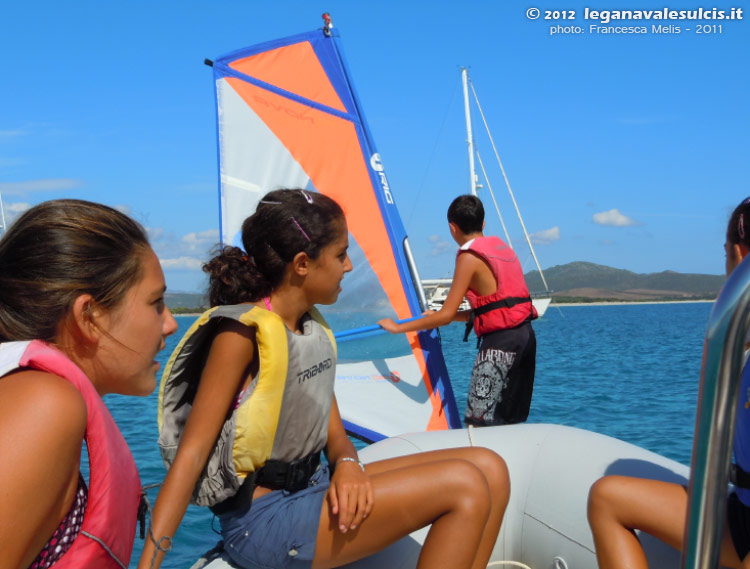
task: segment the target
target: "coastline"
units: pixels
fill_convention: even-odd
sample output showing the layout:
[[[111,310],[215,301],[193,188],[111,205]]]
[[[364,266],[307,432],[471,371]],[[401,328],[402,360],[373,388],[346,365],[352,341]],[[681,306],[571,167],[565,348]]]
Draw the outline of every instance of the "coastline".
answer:
[[[603,301],[581,302],[571,302],[557,303],[553,299],[548,309],[554,307],[559,308],[571,306],[611,306],[634,305],[669,304],[704,303],[712,303],[716,300],[699,299],[683,300],[662,300],[626,301]],[[201,312],[185,312],[187,313],[172,314],[176,317],[182,316],[197,317],[201,315]]]
[[[687,300],[673,300],[625,301],[603,301],[581,302],[573,302],[557,303],[553,300],[549,308],[554,307],[579,306],[598,306],[621,305],[637,305],[660,304],[674,304],[697,303],[712,303],[716,300],[697,299]]]

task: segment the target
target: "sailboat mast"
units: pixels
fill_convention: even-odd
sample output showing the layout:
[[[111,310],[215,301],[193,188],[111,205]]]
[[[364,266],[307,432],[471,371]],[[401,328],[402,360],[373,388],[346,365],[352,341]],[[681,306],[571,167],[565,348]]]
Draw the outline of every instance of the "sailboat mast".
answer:
[[[4,235],[6,231],[6,220],[5,220],[3,204],[2,199],[2,194],[0,191],[0,236]]]
[[[477,177],[475,172],[474,153],[474,145],[471,122],[468,87],[468,69],[464,67],[461,67],[462,77],[464,100],[465,119],[466,123],[467,139],[469,159],[470,183],[471,191],[472,195],[477,196]]]
[[[485,117],[477,96],[476,91],[472,84],[472,92],[492,147],[514,206],[526,240],[546,291],[549,292],[549,288],[534,250],[510,184],[499,156]],[[478,186],[475,172],[474,161],[473,136],[471,126],[469,104],[468,85],[469,81],[467,68],[462,67],[462,78],[464,93],[464,100],[469,152],[472,194],[477,195]],[[505,227],[500,216],[504,231]],[[480,164],[484,170],[480,159]]]

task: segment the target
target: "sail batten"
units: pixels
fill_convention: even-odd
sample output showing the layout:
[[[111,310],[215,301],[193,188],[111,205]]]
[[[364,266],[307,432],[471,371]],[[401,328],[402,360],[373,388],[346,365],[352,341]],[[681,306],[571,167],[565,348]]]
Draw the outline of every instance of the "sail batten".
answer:
[[[404,249],[409,245],[381,159],[377,151],[343,59],[337,32],[327,36],[320,30],[239,50],[216,59],[212,68],[216,87],[222,243],[238,245],[241,225],[267,191],[283,187],[323,193],[336,200],[345,212],[350,232],[350,254],[355,269],[343,280],[343,290],[336,305],[320,308],[341,342],[336,385],[337,400],[348,430],[370,440],[404,432],[456,427],[460,424],[436,330],[395,336],[383,333],[375,323],[386,316],[400,321],[418,316],[423,310]]]
[[[258,87],[285,97],[316,109],[353,122],[358,123],[359,120],[357,116],[335,108],[326,105],[292,92],[265,82],[245,74],[225,65],[218,63],[214,63],[214,66],[218,67],[226,77],[230,76],[245,81]]]

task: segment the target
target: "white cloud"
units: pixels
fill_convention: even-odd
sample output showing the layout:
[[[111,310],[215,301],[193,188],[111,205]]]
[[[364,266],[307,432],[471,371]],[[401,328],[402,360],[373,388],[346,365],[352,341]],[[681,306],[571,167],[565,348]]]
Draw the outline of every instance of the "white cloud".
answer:
[[[3,203],[3,210],[5,219],[6,229],[23,213],[32,207],[31,204],[24,202],[18,202],[14,203]]]
[[[637,221],[623,214],[617,209],[613,209],[593,214],[593,221],[600,225],[618,227],[626,227],[640,225]]]
[[[455,244],[444,240],[440,235],[434,234],[430,236],[429,235],[428,239],[432,244],[432,249],[430,255],[434,257],[442,255],[452,250],[455,250]]]
[[[536,244],[543,245],[549,244],[555,241],[560,240],[560,230],[558,226],[554,226],[554,227],[534,233],[529,236],[532,242]]]
[[[18,158],[12,158],[4,157],[0,156],[0,167],[6,167],[17,166],[25,163],[25,160]]]
[[[5,138],[13,138],[26,135],[29,132],[19,129],[15,129],[11,130],[0,130],[0,139]]]
[[[162,228],[147,227],[146,230],[150,241],[155,242],[161,239],[164,235],[164,229]]]
[[[152,247],[160,258],[165,269],[200,269],[203,263],[209,259],[211,251],[219,240],[218,230],[209,230],[198,232],[192,232],[182,236],[178,236],[160,227],[146,227],[148,235]]]
[[[661,124],[667,122],[667,118],[657,117],[626,117],[624,118],[615,119],[621,124],[632,125],[644,125]]]
[[[181,256],[177,258],[160,259],[160,262],[164,270],[173,269],[177,269],[200,270],[205,261],[198,258],[186,256]]]
[[[31,193],[53,191],[77,188],[83,184],[80,180],[64,178],[59,178],[55,179],[44,179],[30,180],[19,182],[0,182],[0,191],[5,196],[23,196]]]
[[[7,215],[8,211],[9,213],[19,215],[32,207],[31,204],[24,202],[15,202],[17,203],[5,204],[4,209]]]
[[[192,250],[204,250],[212,247],[218,243],[219,239],[219,234],[218,230],[212,229],[199,232],[188,233],[181,238],[183,244]]]

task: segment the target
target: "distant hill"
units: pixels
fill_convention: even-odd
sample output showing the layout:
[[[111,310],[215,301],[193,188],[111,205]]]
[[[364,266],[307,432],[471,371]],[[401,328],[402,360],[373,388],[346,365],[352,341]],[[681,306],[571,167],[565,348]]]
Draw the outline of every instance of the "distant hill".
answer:
[[[208,302],[204,294],[195,293],[173,292],[167,292],[165,295],[165,301],[170,310],[177,313],[189,311],[201,311],[208,308]]]
[[[563,265],[554,266],[544,270],[544,274],[556,302],[595,300],[626,301],[715,299],[726,278],[722,275],[693,274],[665,271],[657,273],[641,274],[587,262],[574,262]],[[205,295],[196,293],[166,292],[165,299],[168,307],[175,312],[201,311],[209,307]],[[524,274],[531,293],[545,291],[538,271],[532,271]]]
[[[657,273],[641,274],[587,262],[574,262],[568,264],[554,266],[543,271],[545,277],[556,301],[587,299],[594,300],[642,300],[715,299],[726,278],[722,275],[692,274],[667,271]],[[544,287],[537,270],[525,274],[527,284],[532,292],[544,291]]]

